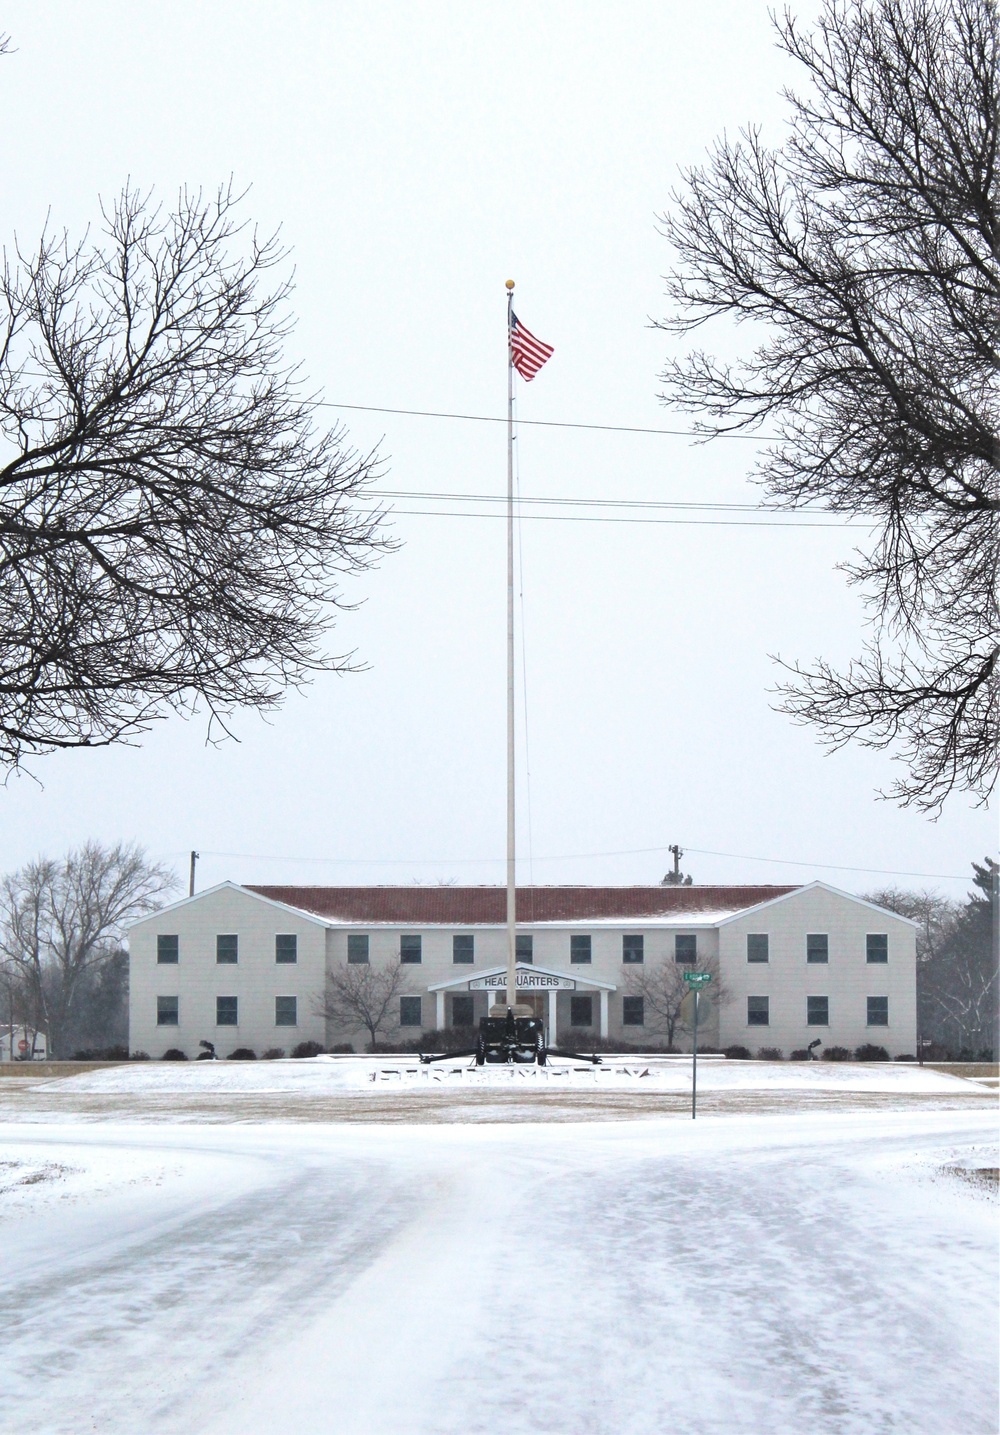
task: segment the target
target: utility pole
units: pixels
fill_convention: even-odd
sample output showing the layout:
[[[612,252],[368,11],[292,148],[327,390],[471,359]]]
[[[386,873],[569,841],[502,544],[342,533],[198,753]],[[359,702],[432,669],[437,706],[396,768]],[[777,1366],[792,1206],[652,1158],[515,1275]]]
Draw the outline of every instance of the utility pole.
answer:
[[[200,854],[196,851],[192,850],[190,854],[189,879],[189,897],[193,897],[195,893],[196,864]]]

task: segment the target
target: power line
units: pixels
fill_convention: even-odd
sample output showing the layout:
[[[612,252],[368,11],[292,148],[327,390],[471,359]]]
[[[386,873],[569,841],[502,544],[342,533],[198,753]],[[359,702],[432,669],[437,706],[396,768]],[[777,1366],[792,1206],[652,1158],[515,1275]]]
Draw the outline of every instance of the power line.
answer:
[[[574,523],[613,523],[637,525],[760,527],[782,528],[787,530],[863,528],[867,525],[846,523],[780,522],[772,520],[740,519],[662,518],[595,516],[576,514],[543,514],[531,513],[520,515],[526,521],[540,521]],[[470,520],[481,519],[505,519],[502,513],[457,512],[444,510],[411,510],[394,508],[387,511],[389,515],[457,518]]]
[[[743,439],[758,443],[781,441],[775,436],[728,432],[713,434],[690,430],[677,430],[618,425],[519,419],[518,424],[572,429],[686,437],[706,440],[714,437]],[[345,410],[479,422],[506,423],[506,417],[437,411],[428,411],[320,401],[316,406]]]
[[[783,509],[777,505],[671,500],[617,499],[538,496],[519,495],[518,503],[563,506],[628,508],[679,510],[742,512],[754,513],[761,512],[787,513],[791,517],[804,513],[834,513],[829,509]],[[506,503],[506,496],[502,494],[457,493],[444,491],[396,490],[380,489],[375,491],[379,497],[424,499],[435,500]]]
[[[414,858],[404,859],[311,857],[212,851],[201,848],[200,857],[230,858],[239,860],[344,866],[481,866],[503,862],[502,857],[470,858]],[[860,866],[774,858],[696,848],[686,845],[684,850],[693,855],[709,855],[737,860],[814,869],[930,879],[963,881],[968,880],[968,874],[949,874],[906,871],[898,869],[874,869]],[[537,861],[559,861],[609,857],[662,854],[672,850],[667,846],[550,855],[546,857],[536,856]],[[169,853],[173,856],[186,854]]]

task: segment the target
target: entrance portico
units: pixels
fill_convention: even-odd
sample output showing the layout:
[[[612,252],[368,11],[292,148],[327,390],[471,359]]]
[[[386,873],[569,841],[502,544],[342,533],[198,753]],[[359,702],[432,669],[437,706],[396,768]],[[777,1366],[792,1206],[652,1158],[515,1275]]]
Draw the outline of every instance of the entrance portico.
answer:
[[[596,991],[599,995],[599,1036],[605,1040],[608,1035],[609,1011],[608,995],[616,990],[616,986],[581,973],[569,973],[518,961],[516,968],[517,992],[526,996],[546,994],[548,998],[548,1044],[555,1045],[557,1041],[557,998],[560,991]],[[461,991],[495,993],[498,999],[507,987],[507,968],[499,966],[427,986],[428,992],[434,994],[436,1003],[435,1024],[439,1030],[445,1026],[445,995]]]

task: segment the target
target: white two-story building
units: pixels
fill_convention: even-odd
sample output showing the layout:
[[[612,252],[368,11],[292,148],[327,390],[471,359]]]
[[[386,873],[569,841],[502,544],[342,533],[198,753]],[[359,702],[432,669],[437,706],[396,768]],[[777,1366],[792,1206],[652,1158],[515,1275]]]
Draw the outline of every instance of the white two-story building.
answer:
[[[803,886],[524,887],[518,890],[518,996],[544,1018],[551,1046],[570,1031],[657,1049],[667,1043],[652,996],[656,973],[703,966],[715,974],[704,1012],[703,1041],[717,1047],[780,1048],[786,1055],[811,1043],[854,1049],[869,1041],[897,1055],[916,1051],[915,925],[907,919],[817,881]],[[332,974],[345,966],[401,964],[403,983],[393,1000],[387,1039],[404,1040],[429,1030],[474,1024],[505,985],[505,890],[500,887],[308,887],[244,886],[228,882],[167,907],[133,925],[130,936],[130,1046],[157,1058],[172,1047],[194,1058],[203,1039],[213,1043],[222,1057],[238,1047],[290,1050],[307,1039],[329,1046],[348,1041],[364,1051],[365,1033],[356,1027],[335,1026],[321,1014]],[[683,1025],[675,1034],[675,1045],[684,1049],[690,1040]]]

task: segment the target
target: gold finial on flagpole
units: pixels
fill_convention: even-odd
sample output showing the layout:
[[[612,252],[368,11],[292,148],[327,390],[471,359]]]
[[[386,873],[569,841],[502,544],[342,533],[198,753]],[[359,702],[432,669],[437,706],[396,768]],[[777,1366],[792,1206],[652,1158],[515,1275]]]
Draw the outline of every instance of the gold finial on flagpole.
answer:
[[[509,291],[514,289],[515,285],[515,281],[511,279],[508,279],[505,286]]]

